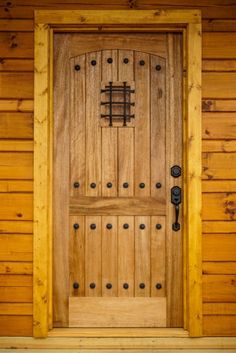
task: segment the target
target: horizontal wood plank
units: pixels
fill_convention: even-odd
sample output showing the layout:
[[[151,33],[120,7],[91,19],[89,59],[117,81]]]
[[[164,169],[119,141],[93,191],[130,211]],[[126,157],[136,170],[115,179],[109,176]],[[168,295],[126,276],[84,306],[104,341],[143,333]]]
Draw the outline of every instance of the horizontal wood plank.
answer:
[[[222,152],[226,153],[227,152],[231,153],[232,152],[236,152],[236,140],[203,140],[202,143],[202,151],[205,152]]]
[[[227,316],[209,315],[211,316],[203,316],[203,334],[209,336],[235,336],[236,334],[236,314],[234,317],[233,315]]]
[[[209,111],[216,112],[235,112],[236,110],[236,100],[226,99],[228,100],[214,99],[209,99],[207,100],[202,100],[202,111],[205,112],[211,112]]]
[[[118,198],[112,197],[84,197],[82,196],[77,198],[75,197],[70,199],[70,214],[73,215],[131,215],[165,215],[165,205],[163,201],[152,198],[146,197],[135,197],[131,198],[127,197],[122,197]]]
[[[1,32],[8,31],[18,31],[22,32],[26,31],[27,32],[31,31],[32,32],[34,28],[33,29],[33,24],[34,26],[33,20],[21,19],[2,19],[0,22],[0,30]]]
[[[210,192],[236,192],[236,180],[216,180],[218,181],[212,180],[203,180],[202,183],[202,191],[205,192],[209,193]],[[0,184],[1,186],[1,182]]]
[[[27,72],[7,72],[9,73],[0,72],[0,98],[14,98],[29,99],[33,99],[34,95],[33,80],[33,73]]]
[[[8,275],[15,274],[24,275],[28,275],[33,273],[33,269],[32,262],[0,262],[0,274],[4,274]]]
[[[225,72],[223,71],[227,72],[236,71],[236,60],[232,60],[232,59],[230,60],[203,60],[202,65],[202,70],[205,72]]]
[[[236,315],[236,303],[203,303],[203,314],[206,315]]]
[[[236,153],[203,153],[202,158],[203,169],[203,173],[202,175],[203,179],[213,180],[216,179],[235,179],[236,173]]]
[[[69,297],[69,323],[70,327],[166,327],[166,298],[153,298],[145,297],[141,298],[109,297],[98,298],[92,297]]]
[[[202,252],[203,261],[236,261],[236,233],[234,234],[205,234],[203,237],[203,254]]]
[[[33,198],[32,194],[21,194],[17,193],[13,194],[0,194],[0,204],[2,205],[0,209],[0,219],[5,220],[32,220],[33,218]]]
[[[202,48],[203,46],[202,54],[204,59],[217,59],[215,58],[224,59],[228,58],[232,59],[236,59],[236,33],[207,33],[207,32],[203,34],[202,41]]]
[[[13,112],[33,112],[33,100],[21,99],[3,99],[1,100],[0,101],[0,111]]]
[[[0,287],[32,287],[32,275],[13,275],[7,276],[4,274],[5,275],[0,275]]]
[[[1,57],[4,58],[33,58],[33,52],[34,54],[33,47],[33,32],[29,33],[15,32],[1,32],[0,39],[1,53]],[[3,11],[3,7],[0,7],[0,13],[2,9]]]
[[[22,141],[16,140],[0,140],[0,151],[9,152],[9,151],[14,152],[32,152],[33,150],[34,144],[32,140],[20,140]]]
[[[231,220],[231,221],[235,220],[236,212],[236,194],[234,193],[204,193],[202,196],[203,203],[202,212],[202,219],[205,220]]]
[[[14,222],[6,220],[2,221],[0,219],[0,235],[1,233],[26,234],[32,234],[33,232],[33,222],[31,221],[14,221]]]
[[[33,250],[33,239],[32,235],[28,235],[0,234],[0,261],[32,261],[33,259],[32,248]]]
[[[228,262],[230,261],[224,262],[215,262],[209,261],[211,262],[205,261],[203,263],[202,269],[203,267],[203,274],[210,275],[222,275],[220,274],[227,275],[235,275],[236,273],[236,262]]]
[[[15,72],[16,71],[33,72],[34,66],[34,64],[33,59],[6,59],[2,58],[1,60],[0,58],[0,71],[6,72],[7,71],[11,71]],[[1,20],[0,23],[1,25]]]
[[[235,223],[230,221],[203,221],[202,224],[202,229],[203,233],[235,233]]]
[[[32,287],[12,287],[14,286],[9,287],[3,286],[5,287],[0,287],[0,302],[9,303],[32,303],[33,297],[33,292]],[[11,277],[9,276],[4,276],[7,277]]]
[[[236,74],[235,72],[231,73],[227,72],[221,73],[217,72],[211,73],[213,72],[203,72],[202,77],[202,97],[205,99],[218,98],[223,99],[221,98],[229,99],[236,98]]]
[[[13,152],[0,152],[0,179],[33,179],[33,154],[31,153]],[[1,146],[1,141],[0,144]]]
[[[33,181],[25,180],[0,180],[0,193],[7,193],[26,192],[33,192]]]
[[[9,315],[0,315],[0,336],[32,336],[33,326],[33,317],[28,315],[27,316]]]
[[[15,139],[13,138],[22,139],[32,139],[33,137],[33,115],[34,114],[30,113],[11,112],[13,113],[5,112],[4,113],[0,112],[0,138],[4,138],[4,139],[8,138]],[[16,101],[12,101],[14,102],[13,106],[8,105],[7,107],[2,107],[3,111],[5,109],[3,108],[12,109],[21,109],[20,106],[20,102],[17,106]],[[0,109],[1,107],[1,99],[0,101]],[[17,125],[17,130],[16,128]]]
[[[203,275],[203,302],[236,302],[236,275]]]
[[[1,319],[1,315],[21,315],[19,316],[26,315],[32,315],[33,312],[31,303],[0,303],[0,321]]]
[[[231,19],[226,20],[222,19],[211,19],[209,20],[203,20],[202,22],[202,26],[203,32],[235,32],[236,30],[236,22],[234,19],[230,20]]]
[[[236,133],[236,113],[231,112],[231,113],[227,112],[227,113],[223,112],[219,113],[209,113],[205,112],[207,113],[203,113],[203,117],[202,134],[203,139],[235,139]]]

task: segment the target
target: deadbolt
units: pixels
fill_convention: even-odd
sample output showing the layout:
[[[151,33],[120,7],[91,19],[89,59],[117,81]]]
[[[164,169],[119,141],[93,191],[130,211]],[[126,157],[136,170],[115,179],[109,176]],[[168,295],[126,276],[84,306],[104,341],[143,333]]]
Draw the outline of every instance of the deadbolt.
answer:
[[[181,176],[181,167],[177,165],[175,165],[171,167],[171,176],[174,176],[172,177],[177,178]]]

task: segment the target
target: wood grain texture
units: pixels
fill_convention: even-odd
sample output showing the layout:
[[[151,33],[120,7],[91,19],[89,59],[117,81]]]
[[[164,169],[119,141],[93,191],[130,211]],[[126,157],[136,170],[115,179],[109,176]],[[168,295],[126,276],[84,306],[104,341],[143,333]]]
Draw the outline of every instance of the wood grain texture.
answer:
[[[25,316],[21,315],[0,315],[0,336],[32,336],[33,331],[32,326],[33,328],[33,317],[29,315]]]
[[[207,336],[235,336],[236,332],[235,328],[236,326],[236,315],[211,315],[209,316],[207,315],[203,317],[203,334]]]
[[[236,261],[236,243],[235,234],[205,234],[203,237],[203,261]]]
[[[236,300],[235,293],[236,295],[236,275],[204,275],[203,278],[203,302],[222,302],[224,303],[229,302],[235,302]]]

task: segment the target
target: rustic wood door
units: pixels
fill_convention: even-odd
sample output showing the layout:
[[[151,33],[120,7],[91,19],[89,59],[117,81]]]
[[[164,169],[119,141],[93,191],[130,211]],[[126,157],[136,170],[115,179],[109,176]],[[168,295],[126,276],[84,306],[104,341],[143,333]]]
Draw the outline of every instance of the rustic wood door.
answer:
[[[53,268],[54,326],[61,327],[182,327],[182,233],[181,200],[175,205],[171,202],[175,196],[174,186],[181,188],[182,148],[182,83],[181,34],[143,34],[139,33],[109,34],[75,34],[55,34],[54,51],[54,167],[53,171],[54,189],[53,199],[54,219],[54,264]],[[179,207],[180,213],[177,227],[175,218]]]

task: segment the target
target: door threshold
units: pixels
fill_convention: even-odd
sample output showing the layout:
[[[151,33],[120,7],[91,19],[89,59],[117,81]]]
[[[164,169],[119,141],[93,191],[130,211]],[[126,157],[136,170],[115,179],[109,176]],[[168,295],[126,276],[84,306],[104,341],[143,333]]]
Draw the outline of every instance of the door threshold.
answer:
[[[181,328],[54,328],[48,332],[48,337],[189,337],[188,331]]]

